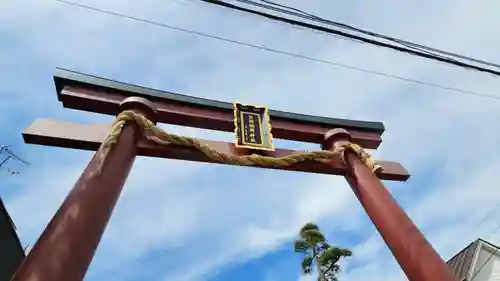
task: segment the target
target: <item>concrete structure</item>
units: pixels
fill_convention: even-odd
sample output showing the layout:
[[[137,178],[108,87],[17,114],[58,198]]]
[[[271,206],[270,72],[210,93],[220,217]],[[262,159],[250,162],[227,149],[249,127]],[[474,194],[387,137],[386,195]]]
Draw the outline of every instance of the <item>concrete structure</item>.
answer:
[[[500,280],[500,248],[482,239],[477,239],[454,256],[447,262],[454,274],[458,277],[460,281],[496,281]]]
[[[2,200],[0,198],[0,281],[8,281],[12,276],[14,272],[21,263],[25,256],[25,254],[15,229],[15,226],[8,213]]]

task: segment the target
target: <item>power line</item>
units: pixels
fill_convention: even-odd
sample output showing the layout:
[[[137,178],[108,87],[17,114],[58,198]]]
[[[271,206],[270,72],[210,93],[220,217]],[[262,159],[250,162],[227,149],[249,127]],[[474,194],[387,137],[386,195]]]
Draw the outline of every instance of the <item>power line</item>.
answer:
[[[499,249],[495,249],[485,262],[482,264],[476,272],[474,272],[469,281],[472,281],[476,275],[480,273],[482,269],[486,266],[487,263],[491,260],[498,250]],[[488,216],[495,212],[500,206],[500,202],[497,203],[497,204],[484,215],[482,220],[478,223],[474,229],[477,228],[485,222]],[[490,238],[499,228],[500,230],[500,222],[491,233],[490,236]]]
[[[292,7],[265,0],[259,0],[262,2],[269,4],[269,5],[264,4],[250,0],[233,0],[252,5],[266,9],[288,14],[294,16],[300,17],[305,19],[318,22],[361,33],[371,36],[397,43],[408,48],[420,51],[432,56],[437,56],[460,63],[452,58],[439,55],[439,53],[456,57],[478,63],[495,67],[500,68],[500,65],[470,57],[425,46],[380,34],[355,27],[347,24],[329,20],[306,12],[302,10]],[[278,21],[263,16],[262,19],[267,20],[271,22],[280,23],[299,30],[303,30],[319,34],[334,36],[334,37],[359,43],[367,43],[362,41],[341,35],[329,33],[323,31],[301,26],[290,24],[286,22]],[[203,2],[213,4],[211,0],[172,0],[182,3],[186,3]],[[243,13],[239,13],[239,15],[244,15]],[[273,6],[281,7],[281,9]],[[238,12],[242,11],[236,10]],[[251,15],[256,15],[252,13]]]
[[[300,9],[295,8],[290,6],[285,5],[270,1],[266,0],[261,0],[261,2],[262,2],[276,6],[291,10],[298,12],[304,15],[312,17],[318,18],[320,18],[312,14],[306,12]]]
[[[435,49],[414,43],[391,37],[358,28],[342,23],[329,20],[310,14],[298,9],[268,1],[261,1],[265,3],[271,3],[276,6],[285,7],[292,10],[292,11],[279,8],[249,0],[234,0],[236,1],[279,12],[299,17],[313,21],[322,23],[360,33],[381,39],[390,41],[411,49],[419,51],[434,57],[438,57],[447,60],[460,63],[460,62],[452,58],[443,56],[439,54],[433,53],[433,51],[438,53],[450,55],[471,61],[477,62],[496,67],[500,67],[500,66],[493,63],[486,62],[473,58],[471,58]],[[308,29],[310,30],[329,35],[335,35],[341,37],[343,35],[333,34],[328,32],[312,29]],[[351,38],[343,37],[359,43],[367,43],[362,41]],[[387,47],[385,46],[380,46],[375,44],[375,46],[382,47]],[[200,0],[204,3],[209,1]],[[446,64],[448,62],[439,61]],[[297,27],[294,25],[290,25],[288,26]],[[411,55],[416,55],[414,54],[408,53]]]
[[[269,1],[260,0],[271,5],[264,4],[250,0],[234,0],[239,2],[248,4],[266,9],[271,10],[290,15],[317,22],[357,32],[361,33],[378,38],[383,39],[394,42],[406,47],[416,50],[425,52],[430,55],[439,56],[423,48],[428,48],[419,44],[422,48],[416,47],[417,44],[390,37],[384,35],[361,29],[342,23],[325,19],[303,11],[299,9]],[[354,40],[352,41],[361,42],[358,40]]]
[[[497,211],[500,206],[500,201],[498,201],[493,208],[489,209],[482,217],[476,225],[471,229],[471,233],[474,233],[474,229],[475,230],[480,227],[483,223],[487,221],[488,217],[496,211]],[[478,274],[476,272],[469,281],[472,281],[473,277]],[[477,271],[479,271],[484,267],[486,263],[481,266],[481,268]],[[449,242],[444,245],[448,246],[452,243]],[[492,258],[494,254],[486,261],[487,262]],[[500,227],[498,227],[494,229],[496,230]]]
[[[289,23],[280,22],[270,19],[266,18],[262,18],[262,20],[271,23],[277,24],[298,30],[303,31],[305,31],[313,33],[320,35],[325,35],[348,41],[359,43],[361,43],[359,41],[349,38],[343,37],[339,35],[327,33],[317,30],[311,29],[304,27],[293,25],[287,24]],[[202,1],[196,0],[169,0],[176,2],[189,5],[197,3],[206,4],[208,4]],[[233,14],[239,16],[242,18],[248,19],[249,18],[255,18],[253,14],[242,13],[237,11],[235,12],[238,12]],[[217,9],[217,6],[213,6],[216,7]]]
[[[313,21],[314,21],[361,33],[367,35],[397,43],[406,47],[425,52],[432,55],[436,55],[434,52],[459,58],[482,64],[500,68],[500,65],[475,58],[445,51],[439,49],[433,48],[419,44],[388,36],[352,26],[344,23],[329,20],[303,11],[299,9],[265,0],[260,1],[270,5],[266,5],[250,0],[235,0],[237,1],[285,13]],[[269,6],[272,5],[284,8],[289,10],[280,9],[272,6]]]
[[[279,24],[284,26],[298,30],[305,31],[321,35],[326,35],[340,39],[359,43],[359,41],[349,38],[347,38],[334,34],[325,33],[321,31],[311,29],[304,27],[292,25],[282,22],[278,22],[274,20],[266,18],[262,18],[262,20],[271,23]],[[169,0],[176,2],[184,4],[190,4],[201,3],[202,5],[208,3],[203,3],[203,1],[195,0]],[[238,12],[233,14],[239,16],[243,18],[255,18],[254,15],[245,13],[241,13],[237,11],[235,12]]]
[[[485,214],[478,224],[473,228],[473,230],[477,229],[480,226],[486,221],[488,217],[496,211],[500,206],[500,201],[498,201],[496,205],[487,212]]]
[[[441,89],[460,93],[470,95],[493,99],[500,100],[500,96],[466,90],[414,79],[363,68],[340,63],[318,58],[311,57],[281,50],[275,49],[261,45],[254,44],[236,40],[188,29],[149,20],[137,17],[115,12],[64,0],[53,0],[55,1],[82,8],[89,10],[132,20],[153,25],[178,31],[190,34],[234,44],[253,48],[265,51],[297,58],[333,66],[340,67],[357,71],[408,82]]]
[[[479,268],[476,272],[474,272],[469,281],[471,281],[477,276],[490,260],[491,260],[498,250],[498,249],[495,248],[491,255],[488,258]],[[499,228],[500,230],[500,222],[495,228],[490,235],[490,238]]]
[[[442,56],[441,54],[452,56],[462,59],[468,60],[473,62],[495,67],[500,68],[500,65],[493,63],[462,55],[441,50],[391,37],[362,29],[343,23],[333,21],[316,16],[299,9],[288,6],[265,0],[260,0],[260,1],[271,5],[268,5],[249,0],[234,0],[236,1],[279,12],[330,25],[371,36],[394,42],[406,47],[423,52],[432,56],[437,56],[460,63],[460,62],[448,57]],[[334,36],[338,38],[344,39],[360,43],[366,43],[362,41],[336,34],[326,33],[323,31],[295,25],[279,21],[265,17],[262,18],[262,19],[284,24],[290,27],[301,30],[305,30],[319,34]],[[211,3],[213,1],[205,0],[175,0],[182,3],[195,2],[202,2]],[[286,9],[282,9],[271,6],[272,5],[281,7]],[[244,15],[241,12],[240,15]]]
[[[260,0],[260,1],[269,5],[265,5],[251,0],[235,0],[237,1],[272,10],[303,18],[314,21],[334,26],[361,33],[371,36],[387,40],[412,48],[434,52],[459,58],[482,64],[500,68],[500,65],[495,63],[489,62],[475,58],[454,53],[434,48],[392,37],[370,31],[339,22],[326,19],[293,7],[289,6],[266,0]]]
[[[495,70],[474,65],[459,61],[443,56],[438,56],[427,51],[421,51],[414,48],[406,48],[367,38],[322,26],[312,24],[298,21],[250,9],[235,5],[219,0],[198,0],[201,1],[217,5],[231,9],[252,14],[263,17],[293,25],[300,26],[321,31],[327,33],[339,35],[348,38],[370,44],[391,49],[405,53],[438,61],[470,69],[484,72],[500,76],[500,71]]]
[[[472,230],[473,231],[483,224],[491,214],[495,212],[500,206],[500,200],[496,205],[485,213],[482,218],[479,222]],[[465,279],[465,281],[473,281],[474,277],[478,274],[480,273],[480,272],[493,257],[496,253],[499,250],[495,249],[491,255],[488,258],[473,274],[470,279]],[[500,224],[498,224],[492,232],[491,232],[489,237],[491,238],[492,235],[499,229],[500,229]],[[449,243],[447,243],[448,247]]]
[[[8,148],[12,145],[4,145],[0,146],[0,155],[7,154],[6,158],[5,158],[1,161],[0,162],[0,170],[7,169],[8,172],[12,175],[17,175],[20,173],[19,172],[11,170],[10,168],[4,166],[7,162],[8,161],[12,159],[20,162],[26,165],[30,165],[31,164],[27,161],[26,161],[18,156],[12,151]]]

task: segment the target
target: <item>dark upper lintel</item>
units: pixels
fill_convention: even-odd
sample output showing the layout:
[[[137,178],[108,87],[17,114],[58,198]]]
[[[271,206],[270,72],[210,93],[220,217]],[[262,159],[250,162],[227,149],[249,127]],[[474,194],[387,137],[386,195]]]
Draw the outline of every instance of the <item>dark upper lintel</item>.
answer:
[[[155,101],[160,101],[187,104],[198,107],[208,107],[225,111],[232,111],[233,107],[232,103],[218,101],[153,89],[99,77],[78,72],[61,68],[57,68],[54,75],[54,81],[59,100],[62,89],[66,86],[80,86],[122,93],[125,96],[140,96]],[[356,129],[367,132],[374,132],[380,135],[384,132],[385,128],[382,122],[363,121],[315,116],[287,112],[274,110],[269,110],[271,117],[276,117],[289,120],[298,123],[312,123],[330,126],[334,128],[338,127]]]

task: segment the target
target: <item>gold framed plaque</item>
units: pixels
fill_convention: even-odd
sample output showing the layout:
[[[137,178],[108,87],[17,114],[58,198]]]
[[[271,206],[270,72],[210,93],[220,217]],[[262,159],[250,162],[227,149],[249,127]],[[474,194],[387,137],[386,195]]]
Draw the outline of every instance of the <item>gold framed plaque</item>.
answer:
[[[246,105],[235,102],[234,104],[234,120],[236,140],[235,146],[240,147],[258,150],[274,151],[274,147],[272,141],[270,118],[267,107],[265,107],[250,105]]]

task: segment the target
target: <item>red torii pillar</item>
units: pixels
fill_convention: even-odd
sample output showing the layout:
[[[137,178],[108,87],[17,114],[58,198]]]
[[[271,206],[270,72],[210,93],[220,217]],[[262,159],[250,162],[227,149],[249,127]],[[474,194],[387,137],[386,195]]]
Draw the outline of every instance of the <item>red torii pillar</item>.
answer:
[[[136,156],[136,148],[141,135],[140,129],[136,124],[128,123],[123,126],[122,132],[117,142],[106,158],[101,171],[98,171],[102,149],[98,150],[38,240],[12,278],[11,281],[78,281],[83,280],[119,197]],[[143,114],[153,121],[156,117],[156,112],[150,102],[141,98],[128,98],[122,104],[122,110],[133,110]]]
[[[458,281],[447,265],[396,201],[378,178],[352,151],[346,150],[343,157],[350,171],[344,176],[363,207],[410,281]],[[351,141],[350,134],[344,130],[333,129],[325,134],[325,143],[324,147],[331,150],[345,142]]]

